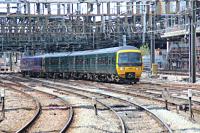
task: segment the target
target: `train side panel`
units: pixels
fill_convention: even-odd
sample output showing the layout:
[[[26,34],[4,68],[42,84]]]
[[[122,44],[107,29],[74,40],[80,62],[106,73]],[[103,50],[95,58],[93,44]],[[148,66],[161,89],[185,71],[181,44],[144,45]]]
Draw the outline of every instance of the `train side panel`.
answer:
[[[75,58],[75,65],[74,63],[75,67],[75,72],[81,73],[84,72],[84,66],[83,68],[84,64],[84,61],[83,56],[74,56]]]
[[[32,63],[33,61],[32,66],[32,72],[34,73],[38,73],[42,72],[42,58],[40,57],[34,57],[36,58],[32,58]]]
[[[85,72],[90,72],[91,70],[90,66],[91,67],[90,59],[91,61],[91,56],[87,55],[85,55],[84,58],[85,62],[84,63],[84,72],[87,73]]]
[[[48,63],[49,63],[47,68],[48,70],[48,72],[53,73],[58,73],[59,71],[59,67],[60,69],[59,64],[59,57],[48,57]]]
[[[63,73],[69,72],[69,60],[67,56],[62,56],[64,57],[60,57],[60,72]]]
[[[32,73],[33,67],[33,61],[32,57],[23,57],[21,60],[20,65],[21,73],[22,71],[23,75],[27,75],[31,73]]]
[[[95,73],[110,74],[116,74],[115,63],[114,61],[112,64],[112,59],[115,58],[115,53],[109,53],[105,54],[99,54],[97,57],[97,64],[95,64],[99,67],[97,67],[97,71],[95,71]]]

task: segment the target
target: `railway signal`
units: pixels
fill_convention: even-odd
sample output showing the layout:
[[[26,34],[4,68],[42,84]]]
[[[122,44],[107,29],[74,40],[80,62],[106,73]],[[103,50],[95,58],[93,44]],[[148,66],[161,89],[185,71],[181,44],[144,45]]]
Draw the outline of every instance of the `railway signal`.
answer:
[[[195,118],[194,117],[192,110],[192,90],[190,89],[188,89],[188,92],[189,104],[190,118],[191,119]]]
[[[92,97],[92,102],[94,107],[95,115],[98,115],[97,110],[97,101],[96,97]]]
[[[2,107],[3,119],[5,118],[5,110],[4,112],[5,106],[5,89],[1,89],[0,93],[1,92],[0,96],[1,96],[0,100],[1,98]]]
[[[167,111],[168,109],[168,101],[170,98],[170,94],[167,88],[164,88],[163,93],[162,91],[162,96],[165,101],[165,107]]]

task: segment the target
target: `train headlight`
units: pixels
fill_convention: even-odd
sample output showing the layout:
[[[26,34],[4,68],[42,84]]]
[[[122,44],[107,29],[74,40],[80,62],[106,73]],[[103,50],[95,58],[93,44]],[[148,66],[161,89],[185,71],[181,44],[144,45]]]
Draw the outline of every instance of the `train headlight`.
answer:
[[[140,70],[140,68],[138,67],[136,67],[136,70]]]
[[[120,70],[123,71],[126,69],[124,67],[120,67]]]

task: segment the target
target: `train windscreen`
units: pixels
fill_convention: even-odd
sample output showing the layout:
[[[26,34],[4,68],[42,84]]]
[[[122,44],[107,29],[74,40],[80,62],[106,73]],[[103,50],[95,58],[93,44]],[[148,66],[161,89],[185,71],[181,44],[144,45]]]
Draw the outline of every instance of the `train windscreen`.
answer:
[[[118,64],[120,66],[141,66],[142,64],[142,58],[141,53],[129,52],[125,52],[127,53],[119,53],[119,57]]]

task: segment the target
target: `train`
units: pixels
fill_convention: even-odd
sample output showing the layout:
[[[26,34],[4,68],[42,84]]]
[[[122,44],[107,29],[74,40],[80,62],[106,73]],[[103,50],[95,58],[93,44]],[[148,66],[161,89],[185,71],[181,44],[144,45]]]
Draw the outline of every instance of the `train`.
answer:
[[[140,79],[143,69],[142,55],[140,50],[133,46],[121,46],[119,47],[115,47],[102,49],[92,50],[81,51],[67,52],[56,53],[46,54],[34,56],[25,56],[21,58],[20,65],[21,73],[25,76],[38,77],[63,78],[70,79],[68,78],[77,79],[82,79],[99,81],[110,82],[122,82],[129,81],[127,82],[137,83]]]

